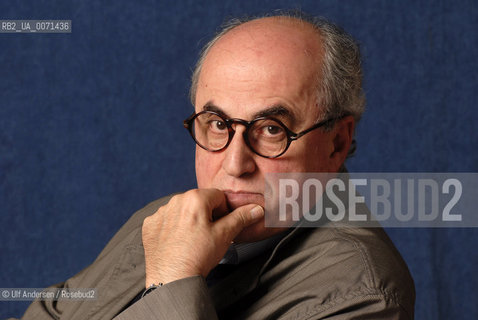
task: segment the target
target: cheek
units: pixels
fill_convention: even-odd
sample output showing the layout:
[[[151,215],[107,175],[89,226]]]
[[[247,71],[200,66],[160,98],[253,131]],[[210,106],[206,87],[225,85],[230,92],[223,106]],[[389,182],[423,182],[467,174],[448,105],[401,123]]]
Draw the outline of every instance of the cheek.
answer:
[[[284,156],[279,158],[274,164],[274,172],[327,172],[331,170],[330,158],[328,155],[330,152],[330,143],[316,139],[305,139],[305,136],[302,141],[298,140],[292,145]]]
[[[304,167],[304,172],[327,172],[331,170],[330,165],[330,159],[327,155],[327,153],[324,149],[324,146],[312,145],[308,149],[304,156],[305,160]]]
[[[297,161],[294,161],[288,157],[281,158],[275,159],[271,160],[265,160],[265,164],[261,166],[259,165],[262,169],[263,170],[261,170],[264,175],[268,173],[294,172],[299,171],[298,165]]]
[[[220,167],[220,162],[216,154],[206,151],[196,146],[195,164],[196,170],[196,176],[198,188],[208,188],[212,186],[215,177]]]

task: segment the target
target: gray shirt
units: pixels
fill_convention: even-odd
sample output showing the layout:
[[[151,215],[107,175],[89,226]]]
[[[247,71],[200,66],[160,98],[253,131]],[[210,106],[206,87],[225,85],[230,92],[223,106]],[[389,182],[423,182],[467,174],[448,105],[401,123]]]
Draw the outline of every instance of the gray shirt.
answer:
[[[145,274],[144,267],[144,252],[141,241],[141,226],[145,217],[152,214],[169,200],[169,196],[156,201],[136,213],[119,231],[100,254],[94,263],[67,281],[54,287],[87,288],[97,288],[98,296],[97,301],[34,301],[22,319],[113,319],[182,319],[345,319],[413,319],[415,294],[413,281],[403,260],[382,228],[337,227],[297,228],[285,236],[274,247],[239,265],[226,277],[211,287],[207,286],[204,278],[197,276],[171,282],[157,289],[127,308],[131,300],[144,289]]]

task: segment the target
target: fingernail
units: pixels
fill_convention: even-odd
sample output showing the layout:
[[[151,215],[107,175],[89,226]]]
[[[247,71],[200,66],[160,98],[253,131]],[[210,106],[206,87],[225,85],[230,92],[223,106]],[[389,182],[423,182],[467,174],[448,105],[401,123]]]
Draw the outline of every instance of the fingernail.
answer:
[[[262,207],[260,206],[255,206],[250,212],[252,218],[254,219],[258,219],[263,217],[264,215],[264,211]]]

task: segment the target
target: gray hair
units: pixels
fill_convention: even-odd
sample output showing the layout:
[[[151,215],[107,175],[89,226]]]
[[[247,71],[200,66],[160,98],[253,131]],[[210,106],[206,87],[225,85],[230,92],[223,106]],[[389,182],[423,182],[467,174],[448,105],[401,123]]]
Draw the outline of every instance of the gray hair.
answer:
[[[300,23],[307,23],[319,34],[324,51],[324,57],[322,63],[322,72],[317,75],[318,103],[323,109],[322,119],[327,118],[334,118],[346,115],[352,115],[357,123],[360,119],[365,108],[365,97],[362,86],[362,76],[361,59],[359,47],[355,40],[341,28],[323,18],[310,16],[300,11],[283,11],[258,17],[234,18],[222,25],[220,31],[202,48],[199,58],[192,74],[190,93],[190,100],[194,106],[199,77],[204,60],[215,43],[231,30],[247,22],[267,17],[289,18],[296,19]],[[355,140],[349,152],[349,156],[355,152]]]

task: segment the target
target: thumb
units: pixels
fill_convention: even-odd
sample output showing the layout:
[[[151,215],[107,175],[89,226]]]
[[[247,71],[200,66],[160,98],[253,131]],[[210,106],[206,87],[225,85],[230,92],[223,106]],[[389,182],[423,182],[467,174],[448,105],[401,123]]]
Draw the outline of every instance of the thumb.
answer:
[[[228,242],[232,241],[244,228],[253,224],[261,220],[264,216],[264,210],[261,206],[254,204],[249,204],[237,208],[232,212],[216,221],[215,227],[219,228],[223,233],[226,239],[224,239]]]

